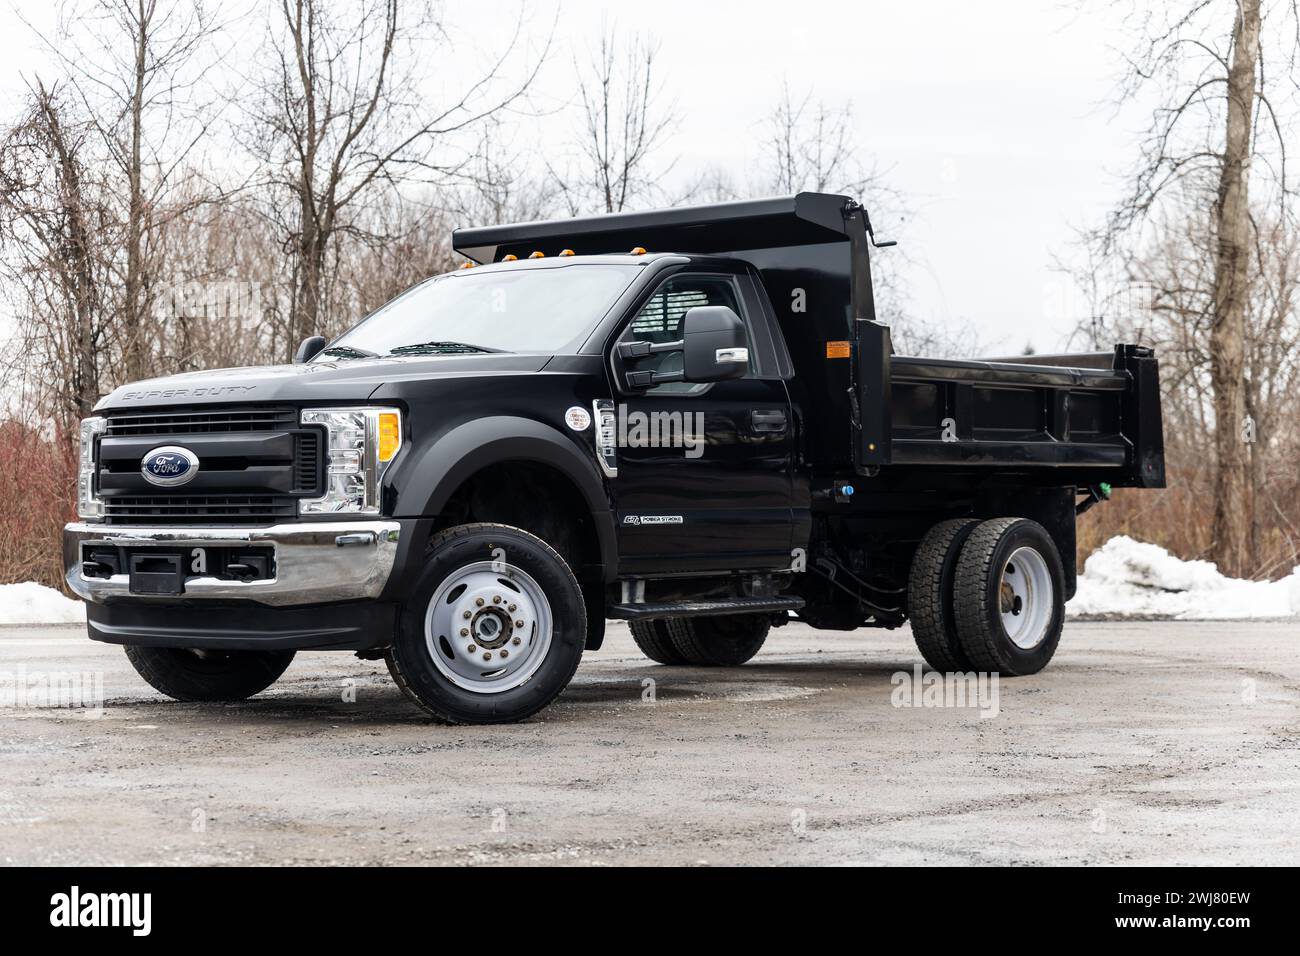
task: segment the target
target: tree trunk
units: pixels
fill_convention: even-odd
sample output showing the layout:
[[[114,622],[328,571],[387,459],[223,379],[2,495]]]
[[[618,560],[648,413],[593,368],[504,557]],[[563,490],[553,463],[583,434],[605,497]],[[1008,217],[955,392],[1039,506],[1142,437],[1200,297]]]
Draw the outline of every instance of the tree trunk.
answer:
[[[123,320],[125,328],[125,371],[128,382],[146,377],[145,348],[141,297],[144,219],[142,172],[142,119],[149,21],[144,2],[138,4],[138,20],[136,24],[134,75],[130,113],[130,152],[128,174],[129,203],[127,229],[127,269],[125,278]]]
[[[64,265],[72,293],[74,311],[76,354],[73,358],[72,409],[60,409],[61,418],[71,411],[73,419],[90,415],[99,397],[99,373],[95,342],[94,315],[95,284],[90,235],[86,220],[86,203],[83,197],[78,160],[67,143],[61,122],[52,98],[42,85],[39,89],[38,99],[49,137],[57,158],[60,178],[60,202],[66,214],[67,240],[63,251]]]
[[[1244,374],[1245,330],[1249,258],[1248,169],[1260,33],[1260,0],[1239,0],[1238,15],[1233,33],[1233,55],[1228,77],[1227,127],[1217,205],[1217,247],[1213,320],[1211,332],[1211,379],[1214,390],[1216,465],[1213,529],[1213,556],[1222,574],[1244,576],[1251,565],[1250,544],[1249,484],[1246,459]]]

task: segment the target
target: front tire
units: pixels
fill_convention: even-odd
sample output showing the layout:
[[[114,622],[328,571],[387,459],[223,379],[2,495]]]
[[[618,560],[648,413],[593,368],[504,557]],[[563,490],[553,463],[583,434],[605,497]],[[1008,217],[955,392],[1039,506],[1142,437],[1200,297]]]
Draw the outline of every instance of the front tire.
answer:
[[[385,654],[390,673],[406,695],[432,717],[443,723],[489,724],[520,721],[542,710],[567,686],[577,668],[585,644],[587,624],[583,594],[566,561],[544,541],[520,529],[501,524],[474,523],[439,532],[430,541],[425,567],[400,615],[397,639]]]
[[[965,654],[976,669],[1008,676],[1023,676],[1041,671],[1052,658],[1059,642],[1064,618],[1064,574],[1058,551],[1048,532],[1040,524],[1024,518],[1002,518],[983,522],[973,530],[962,549],[956,570],[954,603],[958,636]]]
[[[770,629],[770,617],[760,614],[737,614],[731,615],[668,619],[665,623],[677,653],[689,664],[697,666],[738,666],[750,660],[762,648]]]
[[[124,652],[138,674],[155,689],[176,700],[184,702],[227,702],[243,700],[265,690],[283,674],[295,656],[293,651],[270,650],[266,651],[246,650],[221,651],[127,645]]]

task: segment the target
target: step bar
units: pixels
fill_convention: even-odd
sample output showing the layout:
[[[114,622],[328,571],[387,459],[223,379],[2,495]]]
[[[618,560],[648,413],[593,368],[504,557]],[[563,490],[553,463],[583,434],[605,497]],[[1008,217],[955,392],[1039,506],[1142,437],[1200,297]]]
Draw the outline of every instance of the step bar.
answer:
[[[606,613],[608,618],[624,620],[643,620],[754,613],[778,613],[784,611],[801,609],[805,603],[802,598],[790,596],[755,597],[702,601],[654,603],[646,602],[622,603],[609,606]]]

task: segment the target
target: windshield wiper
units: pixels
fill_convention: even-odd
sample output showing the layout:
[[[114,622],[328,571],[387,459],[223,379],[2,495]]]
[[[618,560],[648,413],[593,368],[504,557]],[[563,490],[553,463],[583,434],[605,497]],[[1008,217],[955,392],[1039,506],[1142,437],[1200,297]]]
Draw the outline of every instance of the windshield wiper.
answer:
[[[344,358],[374,358],[379,357],[377,353],[345,345],[327,347],[322,350],[320,354],[329,355],[333,355]]]
[[[483,353],[499,353],[505,350],[451,341],[432,341],[423,343],[412,344],[395,347],[389,351],[390,355],[429,354],[460,354]]]

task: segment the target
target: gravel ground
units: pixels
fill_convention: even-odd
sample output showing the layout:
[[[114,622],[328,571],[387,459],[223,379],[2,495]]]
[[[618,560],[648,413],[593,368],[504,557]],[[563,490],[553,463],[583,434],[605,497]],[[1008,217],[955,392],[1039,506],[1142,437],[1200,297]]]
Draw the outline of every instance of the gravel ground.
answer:
[[[428,722],[396,691],[382,665],[343,654],[301,654],[279,684],[239,705],[185,705],[163,699],[133,673],[119,648],[90,643],[76,627],[0,627],[0,861],[11,864],[660,864],[1300,864],[1300,626],[1295,623],[1070,623],[1054,663],[1041,675],[1000,682],[997,707],[895,707],[917,660],[908,631],[817,632],[795,625],[779,629],[751,665],[729,670],[660,667],[640,657],[625,628],[613,625],[605,649],[587,656],[567,694],[526,724],[486,728],[443,728]],[[14,704],[15,679],[54,674],[102,674],[103,712]]]

